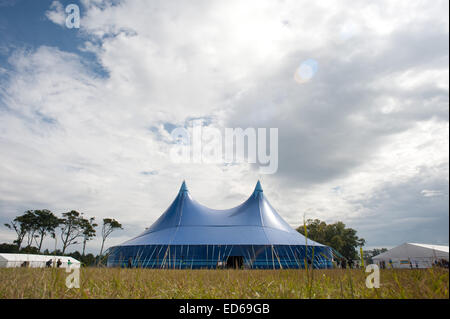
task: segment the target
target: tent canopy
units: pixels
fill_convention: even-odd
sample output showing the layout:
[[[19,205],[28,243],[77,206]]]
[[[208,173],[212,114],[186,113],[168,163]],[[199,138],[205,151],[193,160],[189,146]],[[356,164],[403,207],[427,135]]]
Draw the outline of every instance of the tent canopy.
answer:
[[[178,194],[170,206],[155,223],[140,235],[126,242],[120,246],[147,245],[151,244],[166,245],[306,245],[305,237],[290,227],[278,214],[265,197],[259,180],[253,193],[245,202],[234,208],[223,210],[214,210],[200,204],[194,200],[188,190],[185,182],[183,182]],[[311,246],[325,246],[309,239],[307,243]]]
[[[330,248],[306,238],[287,224],[270,204],[264,194],[259,180],[253,192],[245,202],[234,208],[223,210],[215,210],[204,206],[195,201],[189,192],[185,182],[183,182],[177,196],[170,206],[151,226],[138,236],[120,245],[109,248],[108,266],[164,268],[216,268],[224,264],[228,266],[235,264],[254,269],[265,268],[300,268],[305,267],[305,263],[310,263],[319,269],[332,266],[332,257]]]

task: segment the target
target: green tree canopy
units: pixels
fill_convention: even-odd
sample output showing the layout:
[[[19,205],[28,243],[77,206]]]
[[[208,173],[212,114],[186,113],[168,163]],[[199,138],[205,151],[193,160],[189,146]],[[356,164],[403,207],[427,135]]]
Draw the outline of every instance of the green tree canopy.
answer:
[[[339,222],[332,224],[328,224],[318,219],[308,219],[306,222],[307,238],[328,246],[331,247],[348,259],[358,259],[358,252],[357,247],[363,246],[365,244],[365,240],[356,236],[357,231],[351,228],[346,228],[345,223]],[[305,236],[304,226],[300,226],[296,230]]]
[[[18,253],[19,251],[19,247],[18,249],[17,244],[13,244],[3,243],[1,244],[0,245],[0,253]]]
[[[7,222],[3,225],[9,229],[16,231],[17,239],[14,240],[14,242],[17,246],[17,249],[20,249],[23,241],[29,229],[29,226],[26,220],[24,220],[23,215],[17,217],[12,221],[8,224]]]
[[[100,252],[100,257],[102,255],[104,246],[104,243],[107,237],[115,230],[119,229],[123,229],[121,224],[117,221],[114,219],[109,218],[105,218],[104,220],[103,218],[102,235],[102,244]]]
[[[96,236],[96,232],[95,227],[99,226],[95,222],[95,218],[91,217],[89,220],[85,219],[82,224],[83,232],[83,245],[82,256],[86,255],[85,254],[85,249],[87,241],[91,240],[92,238]]]
[[[389,250],[387,248],[383,248],[379,249],[377,248],[373,248],[375,249],[363,251],[363,258],[368,262],[366,263],[372,264],[373,262],[373,257],[374,257]]]
[[[26,247],[30,247],[33,241],[37,237],[36,232],[37,218],[32,210],[28,210],[21,215],[16,217],[12,222],[8,224],[4,224],[7,228],[15,230],[17,235],[17,239],[13,242],[17,244],[19,250],[26,237],[27,243]]]
[[[55,216],[51,211],[45,209],[43,210],[35,210],[31,212],[35,215],[34,222],[32,226],[35,230],[37,234],[36,242],[38,246],[38,251],[42,250],[41,249],[44,237],[49,233],[54,237],[55,235],[55,229],[60,225],[60,219]],[[40,238],[38,243],[37,238]]]
[[[63,217],[60,221],[61,234],[62,246],[63,244],[62,253],[64,254],[68,246],[73,245],[78,243],[77,238],[83,237],[86,223],[86,219],[84,219],[82,214],[73,210],[69,212],[63,213]]]

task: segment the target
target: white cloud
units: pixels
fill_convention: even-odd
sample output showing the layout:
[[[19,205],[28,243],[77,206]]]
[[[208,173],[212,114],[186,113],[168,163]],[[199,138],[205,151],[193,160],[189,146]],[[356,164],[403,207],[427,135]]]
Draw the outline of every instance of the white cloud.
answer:
[[[443,195],[441,191],[437,190],[422,190],[421,194],[423,194],[423,196],[428,197],[442,196]]]
[[[66,16],[64,10],[64,8],[60,1],[56,0],[54,0],[51,4],[49,10],[47,10],[45,14],[48,19],[54,23],[64,27],[65,24]]]

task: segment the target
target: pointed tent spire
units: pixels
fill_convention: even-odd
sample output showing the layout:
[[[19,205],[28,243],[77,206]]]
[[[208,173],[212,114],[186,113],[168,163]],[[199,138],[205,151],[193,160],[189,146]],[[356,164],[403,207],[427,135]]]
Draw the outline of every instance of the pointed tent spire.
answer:
[[[179,192],[181,193],[185,193],[188,192],[188,189],[186,185],[185,181],[184,179]]]
[[[259,194],[264,192],[263,191],[263,190],[260,182],[259,179],[255,187],[254,192],[255,193],[253,193],[255,197]]]

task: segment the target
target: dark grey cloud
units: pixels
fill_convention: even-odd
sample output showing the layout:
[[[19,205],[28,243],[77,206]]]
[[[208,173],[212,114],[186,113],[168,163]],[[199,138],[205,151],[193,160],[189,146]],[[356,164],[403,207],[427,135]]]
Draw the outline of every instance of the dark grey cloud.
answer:
[[[282,67],[259,81],[256,89],[250,92],[235,104],[235,108],[227,123],[230,127],[279,127],[279,175],[289,183],[304,186],[325,182],[349,173],[377,153],[378,148],[386,143],[392,135],[409,129],[418,122],[433,119],[448,122],[448,90],[429,82],[417,88],[402,88],[396,83],[382,83],[383,79],[394,82],[391,77],[410,70],[417,72],[427,70],[448,70],[448,34],[443,30],[429,30],[425,27],[408,31],[409,25],[383,38],[368,34],[342,45],[330,41],[330,45],[315,51],[299,51],[280,63]],[[293,74],[299,62],[313,57],[319,64],[319,70],[310,82],[300,85],[293,80]],[[381,110],[387,98],[393,98],[401,106],[401,111],[384,114]]]
[[[371,210],[371,214],[359,219],[350,221],[348,224],[358,230],[361,237],[365,238],[368,246],[389,246],[394,243],[417,242],[440,244],[448,244],[449,232],[448,233],[449,217],[448,209],[449,201],[449,183],[444,179],[430,178],[431,172],[426,169],[410,180],[394,185],[387,183],[383,185],[366,200],[358,203]],[[432,196],[427,196],[425,190],[432,190]]]
[[[442,87],[435,81],[426,78],[427,72],[449,72],[449,32],[431,18],[425,22],[406,24],[389,34],[381,36],[364,29],[356,36],[346,41],[334,41],[332,37],[328,44],[316,50],[298,51],[288,56],[273,73],[265,74],[257,83],[256,88],[243,96],[235,105],[234,111],[228,119],[227,125],[231,127],[279,127],[279,168],[275,177],[282,185],[305,190],[323,184],[332,184],[336,179],[349,178],[362,167],[378,156],[381,149],[390,143],[396,135],[414,129],[417,124],[433,120],[439,123],[449,123],[449,102],[448,87]],[[435,163],[419,169],[419,173],[406,181],[394,180],[387,176],[398,172],[380,171],[379,176],[386,175],[386,182],[373,189],[373,194],[360,193],[364,200],[348,200],[349,204],[365,211],[356,217],[341,215],[338,219],[358,230],[358,234],[366,239],[368,247],[394,246],[403,242],[419,242],[441,244],[448,244],[449,232],[448,161],[441,163]],[[318,70],[312,80],[304,84],[297,84],[293,78],[294,71],[301,61],[313,58],[318,62]],[[311,207],[313,214],[325,212],[319,196],[316,204]],[[396,108],[391,111],[383,112],[389,101],[396,103]],[[418,81],[420,85],[408,86],[408,80]],[[415,149],[409,149],[411,159],[417,156]],[[371,181],[360,180],[362,186]],[[292,216],[299,215],[297,211],[291,211]]]

